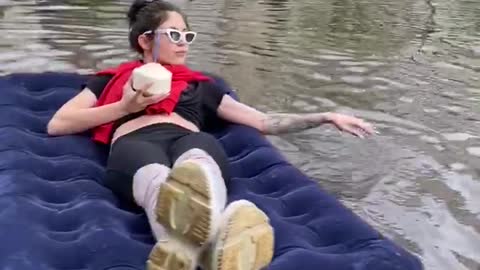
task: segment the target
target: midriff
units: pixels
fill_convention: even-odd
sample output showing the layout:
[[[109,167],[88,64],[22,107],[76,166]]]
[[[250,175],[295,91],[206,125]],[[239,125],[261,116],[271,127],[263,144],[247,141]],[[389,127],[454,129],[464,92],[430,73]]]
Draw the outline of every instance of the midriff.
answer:
[[[194,124],[176,113],[172,113],[169,115],[165,114],[149,115],[143,115],[137,118],[131,120],[123,124],[117,128],[113,136],[112,140],[112,144],[118,138],[134,131],[143,127],[159,123],[172,123],[193,131],[198,133],[199,128]]]

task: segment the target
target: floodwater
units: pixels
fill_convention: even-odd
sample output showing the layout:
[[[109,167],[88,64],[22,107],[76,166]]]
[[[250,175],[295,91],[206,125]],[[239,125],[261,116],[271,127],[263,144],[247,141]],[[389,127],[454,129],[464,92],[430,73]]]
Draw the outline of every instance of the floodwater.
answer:
[[[480,2],[476,0],[262,0],[179,0],[179,4],[188,13],[191,25],[200,35],[191,50],[189,61],[193,68],[215,72],[225,77],[238,92],[244,102],[267,112],[301,112],[338,111],[356,115],[374,123],[380,131],[380,135],[364,140],[340,134],[330,126],[270,138],[292,162],[379,230],[422,258],[426,269],[445,270],[480,270]],[[2,74],[14,72],[72,71],[89,72],[113,65],[134,56],[128,47],[125,11],[131,1],[81,0],[0,0],[0,70]]]

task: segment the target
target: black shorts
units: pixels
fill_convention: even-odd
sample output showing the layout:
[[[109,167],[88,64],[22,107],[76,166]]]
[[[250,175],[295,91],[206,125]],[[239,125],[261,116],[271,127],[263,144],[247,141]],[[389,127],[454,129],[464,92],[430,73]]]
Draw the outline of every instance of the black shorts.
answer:
[[[228,160],[223,148],[216,138],[209,134],[204,132],[194,132],[174,124],[166,123],[160,123],[141,128],[118,138],[112,145],[106,168],[105,186],[111,189],[121,200],[125,204],[131,206],[134,204],[133,191],[133,176],[140,168],[153,163],[158,163],[166,166],[170,168],[180,155],[189,150],[195,148],[201,149],[208,153],[217,163],[221,169],[223,177],[227,182],[229,178],[228,169]]]

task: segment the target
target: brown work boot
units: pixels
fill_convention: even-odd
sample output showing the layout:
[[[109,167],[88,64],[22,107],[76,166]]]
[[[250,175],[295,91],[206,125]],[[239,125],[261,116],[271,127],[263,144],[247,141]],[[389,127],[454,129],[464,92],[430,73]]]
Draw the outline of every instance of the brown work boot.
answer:
[[[209,242],[216,237],[220,219],[226,203],[226,187],[219,168],[215,161],[205,152],[199,149],[191,149],[178,158],[165,182],[161,184],[157,199],[156,210],[157,222],[165,228],[169,236],[168,241],[157,243],[151,253],[148,263],[148,270],[188,270],[195,269],[201,252]]]
[[[246,200],[234,201],[225,209],[216,240],[206,249],[202,255],[202,266],[204,270],[258,270],[270,264],[273,257],[274,247],[274,238],[273,227],[269,224],[269,220],[266,214],[252,203]]]

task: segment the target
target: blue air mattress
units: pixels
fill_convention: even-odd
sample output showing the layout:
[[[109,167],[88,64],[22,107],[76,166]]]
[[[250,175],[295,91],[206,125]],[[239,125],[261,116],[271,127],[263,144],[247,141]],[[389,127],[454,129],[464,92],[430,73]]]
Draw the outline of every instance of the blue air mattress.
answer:
[[[107,150],[93,143],[87,134],[50,138],[45,131],[46,124],[56,109],[78,92],[86,77],[74,74],[45,73],[41,74],[13,74],[0,78],[0,240],[0,268],[17,270],[76,269],[144,269],[144,264],[154,243],[145,215],[140,212],[125,209],[111,192],[102,185]],[[219,123],[219,128],[211,131],[220,140],[229,156],[233,178],[228,184],[229,200],[247,199],[255,203],[268,214],[274,227],[276,240],[274,260],[267,269],[274,270],[308,269],[339,270],[411,270],[422,269],[420,260],[377,232],[289,163],[270,143],[255,130],[242,126]],[[219,78],[218,83],[229,91],[226,83]]]

